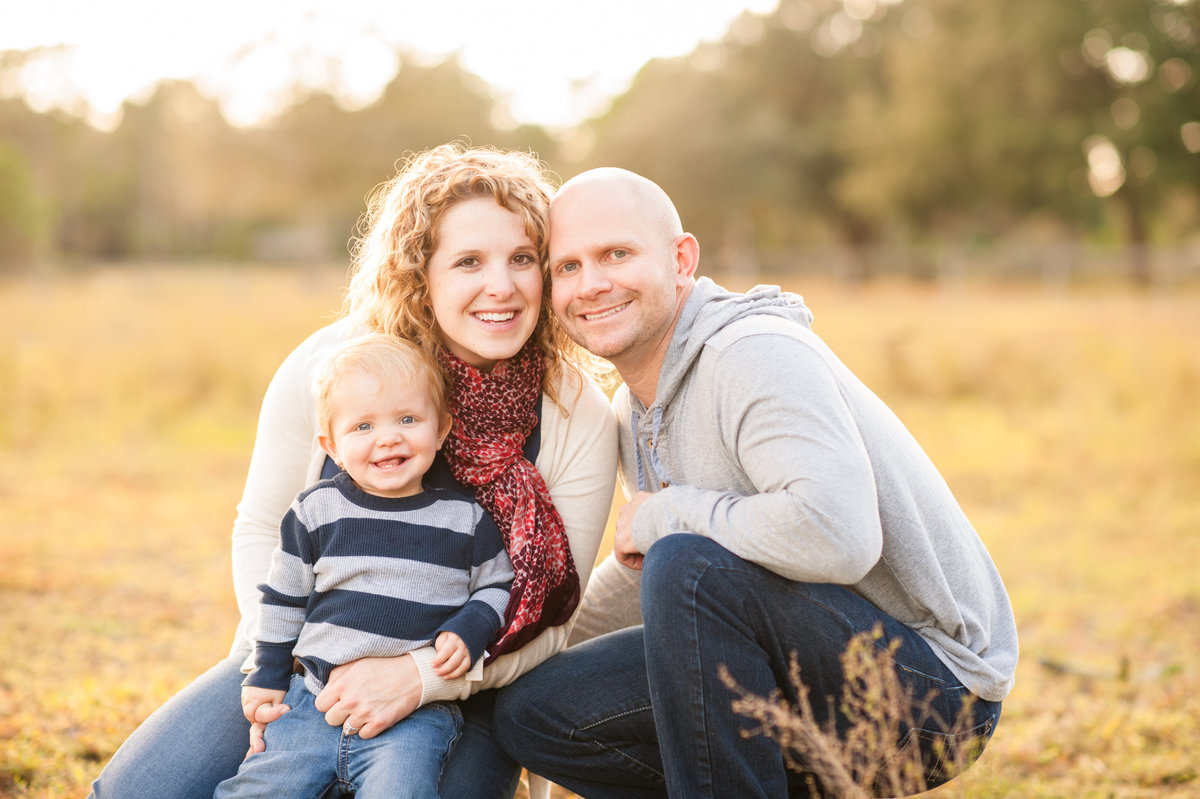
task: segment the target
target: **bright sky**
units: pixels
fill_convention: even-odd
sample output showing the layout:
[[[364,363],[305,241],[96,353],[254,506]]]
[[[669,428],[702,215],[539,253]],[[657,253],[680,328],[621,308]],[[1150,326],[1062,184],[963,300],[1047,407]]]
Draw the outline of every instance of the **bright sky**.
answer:
[[[125,98],[144,96],[162,78],[192,79],[206,95],[219,99],[230,120],[246,125],[279,109],[292,83],[335,89],[353,105],[369,104],[395,73],[395,47],[437,59],[457,52],[462,66],[486,80],[504,98],[515,120],[554,126],[568,126],[602,109],[607,99],[624,90],[637,70],[651,58],[683,56],[701,42],[719,39],[742,10],[766,14],[778,0],[288,0],[202,0],[0,0],[0,50],[26,50],[41,46],[70,45],[62,55],[22,72],[20,87],[0,86],[5,96],[20,91],[38,111],[87,99],[92,120],[104,125]]]

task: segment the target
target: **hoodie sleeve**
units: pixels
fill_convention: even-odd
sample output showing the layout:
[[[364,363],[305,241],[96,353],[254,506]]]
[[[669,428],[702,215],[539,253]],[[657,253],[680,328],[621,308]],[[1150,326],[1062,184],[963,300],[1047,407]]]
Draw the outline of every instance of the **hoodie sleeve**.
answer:
[[[866,449],[832,371],[819,352],[806,342],[788,335],[765,333],[740,337],[705,356],[686,390],[694,393],[689,400],[711,420],[713,431],[689,430],[691,436],[714,434],[718,440],[706,444],[714,463],[727,464],[725,473],[707,463],[708,485],[670,485],[643,503],[633,523],[634,542],[645,553],[654,541],[671,533],[689,532],[710,538],[739,556],[796,581],[853,584],[862,579],[880,557],[882,537],[875,483]]]

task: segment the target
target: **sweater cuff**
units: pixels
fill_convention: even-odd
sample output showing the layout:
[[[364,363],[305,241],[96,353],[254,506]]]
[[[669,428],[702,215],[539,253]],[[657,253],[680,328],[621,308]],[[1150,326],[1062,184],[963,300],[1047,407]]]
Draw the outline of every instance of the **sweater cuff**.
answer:
[[[631,527],[631,538],[636,547],[644,556],[653,544],[666,533],[676,532],[672,530],[661,531],[668,526],[666,522],[669,497],[665,496],[668,492],[672,492],[677,487],[671,486],[653,494],[645,500],[634,517]]]
[[[470,685],[465,678],[447,680],[436,674],[433,663],[437,651],[431,646],[425,646],[408,653],[413,659],[418,669],[422,685],[422,694],[418,706],[423,706],[432,702],[460,700],[466,699],[470,694]]]

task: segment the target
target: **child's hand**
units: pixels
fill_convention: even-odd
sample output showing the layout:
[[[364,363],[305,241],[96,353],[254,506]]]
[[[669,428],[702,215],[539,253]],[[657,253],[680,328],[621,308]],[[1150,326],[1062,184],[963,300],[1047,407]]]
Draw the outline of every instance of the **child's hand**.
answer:
[[[282,703],[286,695],[286,691],[248,686],[243,686],[242,691],[242,706],[245,717],[251,723],[264,723],[275,720],[291,709]],[[263,718],[259,719],[257,715],[260,708],[264,710]]]
[[[243,686],[242,691],[242,704],[244,715],[251,724],[249,739],[249,747],[246,756],[265,751],[264,731],[267,723],[274,721],[290,710],[289,706],[282,704],[287,692],[280,690]]]
[[[445,679],[451,679],[463,676],[468,670],[471,664],[469,650],[460,637],[450,631],[443,631],[438,635],[434,645],[437,654],[433,662],[435,673]]]

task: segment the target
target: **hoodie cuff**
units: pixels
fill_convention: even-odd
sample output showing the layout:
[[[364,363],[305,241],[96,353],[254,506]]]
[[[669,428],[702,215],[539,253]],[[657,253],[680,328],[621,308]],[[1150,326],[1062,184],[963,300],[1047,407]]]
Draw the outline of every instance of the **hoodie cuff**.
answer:
[[[647,499],[638,509],[631,526],[631,536],[634,544],[643,555],[647,553],[652,544],[668,532],[668,525],[663,522],[665,512],[661,509],[666,507],[667,493],[676,488],[672,486],[655,493]]]

